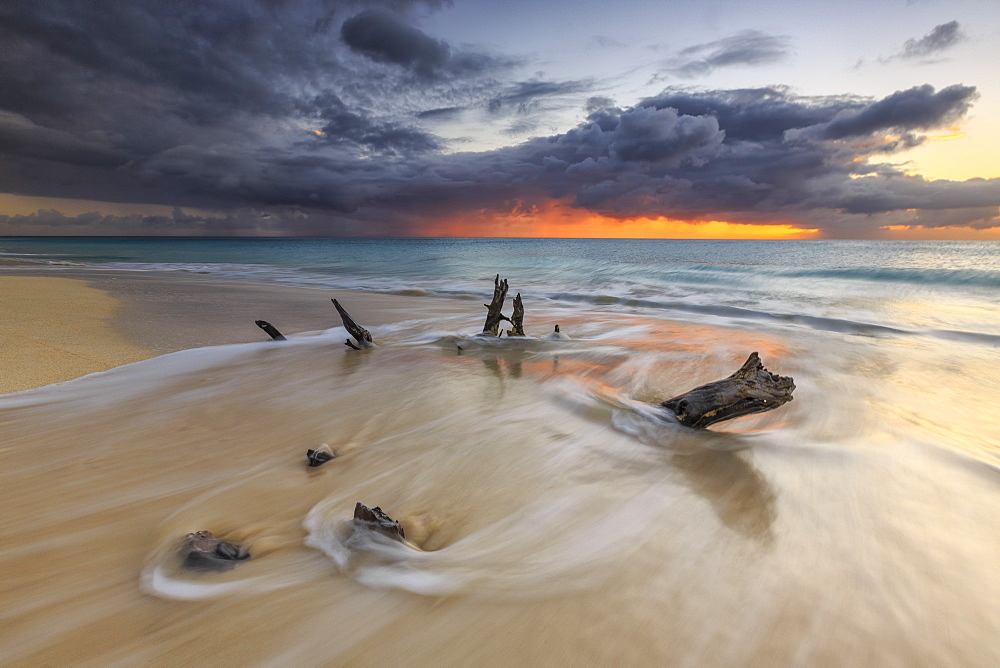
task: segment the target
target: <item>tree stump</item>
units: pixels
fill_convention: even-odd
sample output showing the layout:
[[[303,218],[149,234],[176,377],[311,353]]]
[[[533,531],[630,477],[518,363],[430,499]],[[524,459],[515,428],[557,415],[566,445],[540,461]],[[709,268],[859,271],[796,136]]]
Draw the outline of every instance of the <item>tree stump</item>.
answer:
[[[686,393],[665,401],[660,404],[674,413],[681,424],[696,428],[704,428],[714,423],[746,415],[772,410],[792,400],[795,386],[792,378],[775,375],[764,368],[757,352],[753,352],[739,370],[727,378],[698,387]]]
[[[509,318],[503,315],[501,311],[508,291],[508,282],[505,278],[501,281],[498,273],[495,279],[495,286],[493,298],[490,304],[483,304],[488,310],[488,312],[482,333],[489,333],[496,337],[500,335],[499,328],[501,321],[505,321],[511,322]]]
[[[513,336],[517,336],[524,337],[523,322],[524,310],[523,303],[519,292],[513,300],[513,311],[510,321],[513,325],[512,329],[507,330],[508,337]]]

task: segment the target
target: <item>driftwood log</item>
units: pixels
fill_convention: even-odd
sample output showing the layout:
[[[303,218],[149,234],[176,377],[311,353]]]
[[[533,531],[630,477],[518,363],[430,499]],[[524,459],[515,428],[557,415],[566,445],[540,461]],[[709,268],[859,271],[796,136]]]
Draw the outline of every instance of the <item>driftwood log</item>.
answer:
[[[398,521],[392,520],[387,514],[382,511],[380,507],[370,508],[359,502],[355,506],[353,521],[356,526],[366,528],[375,531],[393,539],[404,540],[405,538],[403,530]]]
[[[281,334],[275,327],[268,322],[263,320],[256,320],[255,324],[271,337],[273,340],[280,341],[285,341],[286,337]]]
[[[182,566],[187,569],[196,570],[212,570],[221,571],[228,570],[234,567],[236,562],[250,559],[250,554],[243,546],[221,541],[215,538],[211,532],[205,530],[188,534],[184,541],[182,552],[185,556]]]
[[[488,311],[485,323],[484,322],[483,333],[489,333],[496,337],[500,335],[499,327],[501,322],[505,320],[511,323],[511,319],[501,313],[508,290],[508,281],[505,279],[501,280],[498,273],[495,279],[495,286],[493,298],[490,304],[484,304]]]
[[[686,393],[663,402],[659,404],[674,413],[681,424],[696,428],[705,428],[712,424],[742,416],[772,410],[792,400],[795,386],[792,378],[779,376],[768,371],[763,365],[757,352],[753,352],[739,370],[727,378],[698,387]]]
[[[345,341],[345,345],[356,350],[372,347],[374,345],[372,337],[369,331],[357,324],[344,308],[340,304],[336,299],[332,299],[333,304],[340,315],[345,328],[351,336],[355,339],[357,343],[352,343],[349,339]]]

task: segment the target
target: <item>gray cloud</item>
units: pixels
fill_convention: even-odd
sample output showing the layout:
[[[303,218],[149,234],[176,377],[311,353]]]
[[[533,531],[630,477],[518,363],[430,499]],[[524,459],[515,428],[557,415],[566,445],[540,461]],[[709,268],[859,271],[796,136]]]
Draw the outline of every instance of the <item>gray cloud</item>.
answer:
[[[573,81],[554,81],[532,80],[518,82],[501,90],[488,101],[488,110],[495,113],[505,110],[512,110],[518,113],[525,114],[538,110],[541,99],[574,94],[588,91],[593,86],[592,82],[583,80]]]
[[[668,64],[666,69],[669,73],[682,78],[691,78],[707,76],[717,69],[735,66],[755,66],[771,64],[783,60],[789,53],[790,40],[787,36],[772,35],[756,30],[746,30],[716,41],[684,48]]]
[[[918,39],[908,39],[897,57],[907,59],[925,58],[946,50],[959,43],[964,37],[960,29],[958,21],[953,21],[936,26],[930,33]]]

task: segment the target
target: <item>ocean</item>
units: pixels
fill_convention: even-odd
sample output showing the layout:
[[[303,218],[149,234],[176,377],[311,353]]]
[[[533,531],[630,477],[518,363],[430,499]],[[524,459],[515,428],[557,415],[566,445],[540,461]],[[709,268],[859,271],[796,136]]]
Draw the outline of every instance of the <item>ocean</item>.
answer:
[[[338,290],[353,289],[397,294],[481,298],[485,281],[498,273],[511,279],[512,292],[551,305],[581,303],[687,320],[793,330],[802,327],[869,335],[911,335],[966,339],[996,345],[1000,329],[1000,242],[884,241],[740,241],[520,239],[168,239],[104,238],[0,238],[0,258],[28,260],[57,267],[88,266],[133,271],[199,273],[221,278]]]
[[[541,665],[997,665],[1000,656],[1000,242],[559,240],[545,239],[166,239],[0,238],[0,258],[50,273],[108,271],[299,286],[352,305],[378,292],[410,299],[405,319],[369,327],[378,347],[353,352],[332,311],[329,330],[287,333],[290,339],[188,349],[53,386],[0,397],[0,456],[8,549],[0,564],[14,595],[3,610],[2,663],[89,662],[332,664]],[[693,431],[676,423],[656,403],[733,372],[755,350],[769,370],[795,378],[795,400],[773,411]],[[220,575],[185,572],[177,560],[178,539],[203,528],[249,548],[253,558]],[[524,299],[526,338],[477,338],[497,273]],[[359,500],[401,521],[407,544],[355,529],[349,519]],[[317,469],[306,469],[304,452],[326,442],[339,457]]]

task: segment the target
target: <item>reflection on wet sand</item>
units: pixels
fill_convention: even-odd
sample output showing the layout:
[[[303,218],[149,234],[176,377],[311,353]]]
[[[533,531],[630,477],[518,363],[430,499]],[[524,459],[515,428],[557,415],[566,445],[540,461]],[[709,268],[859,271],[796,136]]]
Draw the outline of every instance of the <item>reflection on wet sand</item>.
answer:
[[[775,522],[777,505],[775,493],[764,477],[746,458],[750,456],[746,451],[724,451],[705,449],[697,451],[672,454],[669,463],[683,474],[691,490],[708,501],[719,520],[727,527],[748,538],[768,543],[773,541],[772,526]]]

